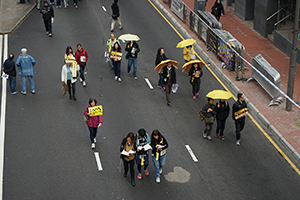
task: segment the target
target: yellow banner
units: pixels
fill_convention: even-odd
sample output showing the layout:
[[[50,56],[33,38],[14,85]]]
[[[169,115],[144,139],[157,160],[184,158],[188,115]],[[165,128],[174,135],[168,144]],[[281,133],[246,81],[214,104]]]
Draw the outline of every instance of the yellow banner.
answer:
[[[89,113],[92,113],[88,116],[93,117],[91,116],[96,116],[103,115],[103,112],[102,105],[98,106],[90,107],[88,109]]]
[[[120,52],[111,51],[111,56],[116,57],[122,57],[122,53]]]

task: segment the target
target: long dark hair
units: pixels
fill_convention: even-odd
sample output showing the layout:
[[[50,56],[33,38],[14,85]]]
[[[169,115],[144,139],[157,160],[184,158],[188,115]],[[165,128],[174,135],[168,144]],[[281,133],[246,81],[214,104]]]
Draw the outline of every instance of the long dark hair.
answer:
[[[116,41],[113,45],[113,48],[117,51],[121,52],[121,47],[119,43],[117,42]],[[116,50],[115,46],[117,43],[118,47]]]
[[[136,143],[135,142],[135,138],[136,139],[134,135],[134,133],[130,132],[129,132],[126,137],[126,141],[128,137],[131,139],[132,144]]]
[[[161,50],[164,49],[162,47],[158,49],[157,52],[157,57],[160,57],[161,56],[160,52],[161,54]]]
[[[159,136],[158,140],[160,141],[163,137],[163,135],[156,129],[152,131],[151,138],[151,142],[153,142],[157,140],[153,137],[156,136],[158,135]]]
[[[72,54],[73,52],[71,45],[70,47],[69,45],[66,49],[66,54],[68,57],[69,53],[70,48],[72,50]]]

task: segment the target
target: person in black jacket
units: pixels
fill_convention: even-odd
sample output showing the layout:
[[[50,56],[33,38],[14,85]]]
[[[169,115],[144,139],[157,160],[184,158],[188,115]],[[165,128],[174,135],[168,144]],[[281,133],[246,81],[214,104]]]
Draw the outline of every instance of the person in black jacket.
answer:
[[[248,109],[247,110],[247,105],[244,99],[244,95],[242,93],[238,93],[237,98],[238,99],[233,105],[232,113],[232,117],[235,122],[236,136],[236,145],[239,146],[241,141],[240,142],[241,132],[243,130],[245,123],[245,116],[247,115]]]
[[[121,156],[122,159],[124,164],[124,168],[125,172],[124,173],[124,177],[127,177],[128,168],[129,164],[130,166],[131,182],[132,186],[135,186],[134,175],[135,171],[134,170],[134,163],[136,151],[136,147],[135,142],[136,139],[133,133],[131,132],[127,134],[127,135],[122,141],[120,148]],[[125,156],[125,155],[121,153],[124,151],[129,152],[129,151],[133,152],[128,154],[130,155]]]
[[[137,69],[137,60],[138,54],[140,51],[140,49],[138,43],[135,41],[131,41],[126,44],[125,51],[127,51],[126,59],[127,58],[128,60],[127,73],[129,76],[131,69],[132,64],[133,66],[133,73],[134,79],[137,79],[136,71]]]
[[[159,48],[157,52],[156,60],[155,63],[155,67],[162,61],[167,59],[163,48]],[[158,73],[159,75],[158,87],[164,90],[165,90],[165,87],[163,82],[163,78],[162,71]]]
[[[219,1],[221,0],[216,0],[216,1],[212,8],[210,9],[212,9],[211,13],[215,16],[218,21],[220,20],[220,16],[223,15],[225,15],[223,6],[221,2]]]
[[[203,72],[198,63],[194,63],[189,72],[190,80],[191,85],[192,83],[192,89],[193,97],[194,101],[199,94],[198,93],[199,89],[200,91],[201,77],[203,76]]]
[[[163,72],[163,83],[165,84],[165,88],[167,104],[170,105],[171,105],[171,102],[169,97],[171,90],[172,87],[175,83],[176,85],[176,74],[175,69],[171,63],[170,61],[162,70]]]
[[[112,16],[111,31],[112,33],[114,30],[114,28],[116,20],[118,21],[119,25],[119,27],[120,31],[123,27],[120,19],[119,7],[117,3],[118,3],[118,0],[114,0],[114,2],[111,6],[112,12]]]
[[[12,94],[14,95],[18,93],[19,92],[15,90],[16,86],[16,75],[15,62],[13,61],[14,57],[14,54],[10,53],[9,56],[9,58],[5,60],[3,67],[4,67],[3,72],[7,75],[9,75],[8,82],[9,80],[9,84],[11,91],[10,89],[10,94]]]
[[[46,34],[50,37],[52,37],[52,28],[51,19],[53,18],[54,21],[54,11],[52,7],[53,6],[50,6],[46,0],[45,2],[44,0],[43,5],[40,9],[40,13],[42,13],[45,27],[46,31]]]
[[[214,103],[213,105],[214,99],[210,98],[208,98],[208,102],[202,109],[202,114],[206,115],[205,116],[204,120],[205,124],[205,129],[203,133],[203,137],[204,139],[208,139],[210,141],[212,140],[211,135],[211,131],[213,126],[214,120],[214,116],[216,115],[216,111]]]
[[[220,99],[220,100],[216,105],[216,117],[217,121],[216,136],[217,137],[221,138],[224,142],[225,138],[223,133],[225,128],[225,123],[230,111],[230,108],[228,102],[227,103],[224,99]],[[220,131],[220,135],[219,133]]]
[[[159,183],[160,183],[160,174],[162,174],[162,168],[164,167],[165,163],[166,154],[166,150],[168,147],[168,143],[165,138],[159,131],[155,129],[152,133],[151,138],[152,156],[152,160],[154,164],[156,177],[156,182]]]

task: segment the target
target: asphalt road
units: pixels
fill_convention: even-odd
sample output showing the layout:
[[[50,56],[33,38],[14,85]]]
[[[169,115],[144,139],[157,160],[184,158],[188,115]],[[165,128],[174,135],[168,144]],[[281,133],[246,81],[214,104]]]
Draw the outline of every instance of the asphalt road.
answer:
[[[28,51],[37,61],[34,79],[36,84],[36,94],[18,95],[8,95],[6,123],[3,199],[157,199],[299,199],[300,177],[267,140],[251,120],[247,118],[241,146],[237,147],[235,143],[234,122],[228,118],[225,133],[226,141],[214,138],[211,142],[202,138],[204,123],[199,120],[198,111],[206,102],[205,96],[210,90],[223,88],[205,68],[201,86],[200,96],[195,102],[192,97],[188,76],[177,69],[178,94],[171,94],[172,106],[167,106],[164,92],[157,88],[158,74],[153,70],[156,52],[159,47],[164,47],[167,57],[177,60],[183,65],[182,50],[174,48],[181,39],[146,0],[135,1],[131,0],[119,2],[121,17],[124,26],[123,30],[114,29],[116,36],[126,33],[133,33],[140,36],[139,44],[141,49],[138,59],[137,81],[126,74],[127,61],[123,58],[121,68],[122,83],[115,82],[113,73],[105,62],[103,55],[106,48],[105,44],[110,34],[110,0],[80,0],[77,11],[72,5],[67,9],[55,9],[55,19],[52,39],[46,36],[39,11],[34,10],[15,32],[9,35],[9,51],[18,55],[22,47],[26,47]],[[131,187],[129,178],[125,179],[119,171],[119,144],[128,132],[136,132],[140,128],[145,128],[150,135],[153,129],[159,129],[169,142],[169,146],[161,183],[156,184],[152,160],[149,167],[150,176],[136,181],[136,188]],[[87,81],[87,87],[83,88],[78,80],[76,84],[77,101],[69,100],[67,95],[62,97],[60,75],[65,49],[69,44],[75,49],[79,41],[89,54]],[[90,97],[96,98],[104,107],[103,125],[98,132],[96,150],[90,150],[89,132],[83,120],[82,114]],[[199,161],[195,164],[185,148],[189,144]],[[94,152],[99,152],[103,170],[98,172]],[[151,91],[145,82],[144,77],[148,77],[155,89]],[[20,92],[21,87],[18,83],[17,88]],[[107,8],[106,13],[101,7]],[[229,100],[231,106],[234,100]],[[19,75],[16,82],[20,82]],[[122,42],[123,51],[125,46]]]

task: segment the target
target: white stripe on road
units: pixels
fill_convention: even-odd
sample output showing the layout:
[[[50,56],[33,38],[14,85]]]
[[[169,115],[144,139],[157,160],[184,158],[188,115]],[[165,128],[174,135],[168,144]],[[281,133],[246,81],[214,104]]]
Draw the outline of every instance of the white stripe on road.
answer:
[[[185,145],[186,148],[194,161],[196,164],[198,161],[198,159],[197,159],[189,145]]]
[[[154,89],[150,82],[148,78],[145,78],[145,80],[151,90],[153,90]]]
[[[106,8],[103,6],[102,5],[102,9],[106,12]]]
[[[95,157],[98,169],[98,171],[102,171],[103,169],[101,164],[100,157],[98,152],[94,152]]]
[[[0,199],[2,200],[3,196],[3,178],[4,160],[4,151],[5,131],[5,124],[6,108],[6,104],[7,84],[7,80],[3,78],[2,79],[2,92],[1,107],[0,132],[0,177]],[[2,44],[2,35],[0,35],[0,56],[1,54],[0,60],[1,64],[3,63],[2,60],[2,45],[4,45],[3,52],[3,62],[8,56],[8,34],[4,35],[4,44]]]

